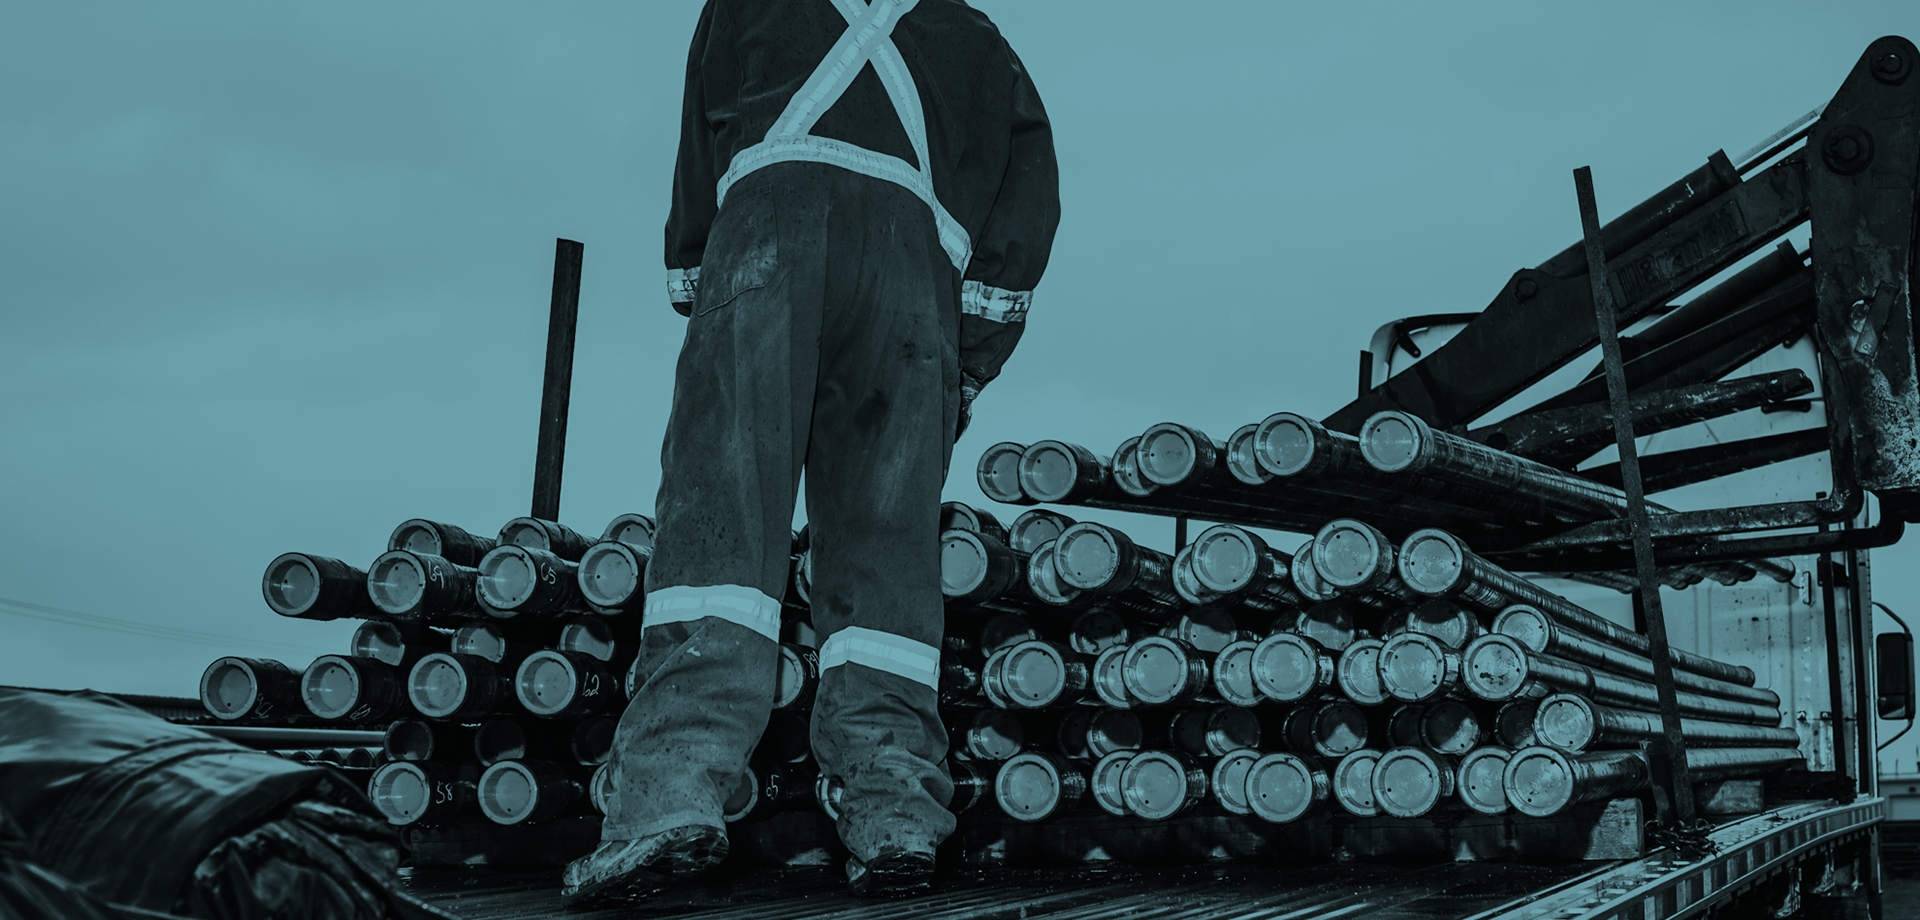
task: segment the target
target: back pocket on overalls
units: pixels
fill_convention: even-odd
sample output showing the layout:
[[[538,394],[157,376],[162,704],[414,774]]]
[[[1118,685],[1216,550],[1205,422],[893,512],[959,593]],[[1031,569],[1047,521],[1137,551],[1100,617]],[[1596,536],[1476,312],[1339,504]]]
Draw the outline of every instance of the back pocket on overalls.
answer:
[[[772,184],[762,185],[728,195],[714,221],[704,254],[699,288],[696,294],[693,315],[703,315],[727,305],[742,294],[769,284],[774,278],[778,269],[777,215]]]

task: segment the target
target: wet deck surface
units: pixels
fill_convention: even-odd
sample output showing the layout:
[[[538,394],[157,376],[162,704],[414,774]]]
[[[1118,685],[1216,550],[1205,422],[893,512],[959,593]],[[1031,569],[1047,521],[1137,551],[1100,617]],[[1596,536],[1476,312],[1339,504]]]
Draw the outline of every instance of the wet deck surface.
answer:
[[[1425,865],[1358,863],[1292,867],[1231,864],[1161,869],[1138,868],[974,869],[943,876],[929,895],[880,902],[849,896],[839,871],[822,868],[762,870],[668,891],[645,903],[574,912],[559,908],[557,871],[509,875],[497,871],[441,870],[416,874],[409,883],[416,894],[467,920],[598,920],[617,917],[696,917],[702,920],[783,920],[802,917],[841,920],[917,920],[924,918],[986,918],[1020,920],[1121,917],[1133,920],[1310,920],[1343,916],[1376,920],[1436,920],[1469,917],[1613,865],[1600,862],[1541,864],[1446,863]]]

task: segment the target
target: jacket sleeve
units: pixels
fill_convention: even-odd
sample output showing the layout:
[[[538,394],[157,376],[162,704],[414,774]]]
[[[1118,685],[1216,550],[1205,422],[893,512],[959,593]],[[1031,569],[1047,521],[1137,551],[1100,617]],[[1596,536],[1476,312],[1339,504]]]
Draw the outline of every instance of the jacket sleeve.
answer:
[[[977,240],[962,284],[959,350],[963,384],[969,398],[997,376],[1021,337],[1033,291],[1046,267],[1059,218],[1058,173],[1050,124],[1037,91],[1018,56],[1009,47],[1005,50],[1012,74],[1004,128],[1009,134],[1007,167],[994,202]]]
[[[714,2],[707,2],[700,15],[687,61],[679,146],[674,174],[671,211],[665,228],[665,261],[668,277],[668,294],[674,309],[683,315],[690,315],[707,237],[718,208],[715,169],[715,132],[707,120],[705,62],[713,30]]]

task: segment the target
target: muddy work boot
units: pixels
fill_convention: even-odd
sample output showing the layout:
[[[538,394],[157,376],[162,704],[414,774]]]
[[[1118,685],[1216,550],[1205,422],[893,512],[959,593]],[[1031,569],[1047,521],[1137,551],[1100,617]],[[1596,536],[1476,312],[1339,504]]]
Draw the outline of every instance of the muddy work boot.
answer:
[[[718,865],[727,855],[729,844],[723,828],[693,824],[638,839],[603,843],[593,852],[569,864],[564,873],[561,899],[565,908],[586,908],[610,902],[641,900],[677,882],[696,876]]]
[[[867,897],[900,897],[922,893],[930,890],[935,862],[934,853],[929,850],[914,850],[896,848],[884,850],[868,862],[852,857],[847,864],[850,889],[854,894]]]

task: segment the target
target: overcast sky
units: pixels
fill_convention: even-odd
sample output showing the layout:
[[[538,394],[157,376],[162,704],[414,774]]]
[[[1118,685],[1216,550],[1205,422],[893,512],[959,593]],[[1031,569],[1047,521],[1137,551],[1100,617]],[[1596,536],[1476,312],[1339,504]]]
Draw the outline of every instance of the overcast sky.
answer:
[[[192,695],[205,663],[225,653],[278,657],[300,668],[316,654],[342,652],[352,625],[280,620],[259,597],[264,564],[289,549],[369,563],[399,520],[428,516],[487,534],[528,509],[554,238],[583,241],[585,262],[562,520],[593,535],[618,512],[652,510],[673,364],[685,323],[667,305],[660,257],[685,53],[697,2],[559,4],[8,4],[0,12],[0,599],[113,618],[103,631],[65,615],[0,604],[0,684]],[[1733,156],[1830,97],[1869,41],[1889,32],[1920,37],[1916,3],[1349,4],[979,0],[1027,63],[1055,124],[1065,215],[1023,346],[979,403],[946,493],[980,503],[971,464],[988,443],[1058,437],[1105,450],[1156,421],[1180,420],[1220,434],[1283,408],[1325,415],[1353,396],[1356,356],[1377,326],[1404,314],[1482,309],[1515,269],[1540,263],[1579,236],[1571,169],[1592,165],[1603,216],[1621,211],[1725,149]],[[1876,593],[1903,611],[1920,595],[1920,541],[1876,554]],[[1118,516],[1146,544],[1171,549],[1170,524]]]

